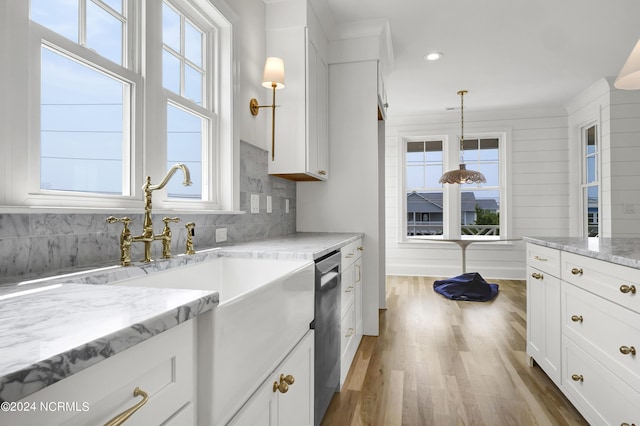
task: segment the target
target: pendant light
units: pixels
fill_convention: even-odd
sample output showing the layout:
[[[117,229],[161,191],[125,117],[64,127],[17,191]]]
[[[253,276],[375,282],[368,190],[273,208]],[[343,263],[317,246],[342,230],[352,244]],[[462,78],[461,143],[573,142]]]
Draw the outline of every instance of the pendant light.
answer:
[[[463,113],[464,109],[464,95],[469,92],[466,90],[461,90],[456,93],[461,96],[461,125],[460,148],[460,160],[459,169],[446,172],[440,178],[439,183],[457,184],[461,184],[465,183],[469,184],[474,183],[486,183],[486,179],[483,174],[477,171],[467,170],[464,161],[464,117]]]

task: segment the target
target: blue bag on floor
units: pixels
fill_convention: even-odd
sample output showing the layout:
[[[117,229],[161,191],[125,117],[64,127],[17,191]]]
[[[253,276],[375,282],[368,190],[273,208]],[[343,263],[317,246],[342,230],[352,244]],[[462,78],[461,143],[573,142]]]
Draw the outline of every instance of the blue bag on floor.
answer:
[[[433,285],[435,291],[447,298],[452,300],[469,301],[489,301],[496,297],[498,293],[498,284],[491,284],[486,282],[478,272],[471,272],[443,280],[436,280]]]

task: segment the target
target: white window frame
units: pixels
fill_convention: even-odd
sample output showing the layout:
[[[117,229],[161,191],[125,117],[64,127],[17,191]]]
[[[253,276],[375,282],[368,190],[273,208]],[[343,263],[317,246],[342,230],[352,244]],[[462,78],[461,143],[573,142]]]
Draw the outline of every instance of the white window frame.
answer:
[[[8,1],[2,5],[0,53],[12,66],[0,67],[0,87],[6,94],[1,110],[6,113],[0,121],[0,145],[3,155],[4,179],[0,189],[0,211],[13,212],[39,208],[50,211],[62,212],[66,209],[75,212],[86,210],[139,212],[143,204],[142,184],[144,176],[149,175],[154,183],[159,182],[166,173],[166,150],[165,135],[161,139],[156,136],[166,129],[166,101],[171,96],[163,96],[161,77],[158,85],[150,80],[150,50],[154,48],[147,43],[150,32],[161,31],[161,25],[149,24],[143,35],[138,24],[131,24],[136,30],[127,31],[127,36],[135,51],[126,60],[128,70],[123,68],[46,28],[29,20],[29,1]],[[117,75],[131,84],[134,110],[131,116],[131,129],[132,147],[130,154],[129,195],[76,194],[63,191],[40,191],[40,49],[43,41],[78,59],[86,58],[95,66],[107,73]],[[216,96],[210,100],[211,108],[196,111],[211,118],[210,138],[206,145],[206,159],[212,165],[208,180],[203,186],[209,200],[168,200],[161,191],[154,195],[154,210],[205,211],[237,211],[239,206],[238,187],[238,131],[233,119],[235,53],[233,37],[233,25],[238,18],[223,0],[170,0],[174,4],[190,3],[189,12],[196,11],[214,21],[218,27],[216,41],[208,48],[217,50],[206,55],[212,61],[207,79],[212,81],[211,90]],[[148,22],[153,12],[161,20],[161,1],[148,2],[130,1],[129,20],[133,22]],[[158,113],[163,115],[163,124],[158,126]],[[155,56],[161,61],[161,45]],[[146,10],[138,9],[143,4],[147,5]],[[144,53],[146,62],[140,59]]]
[[[579,198],[580,212],[579,218],[580,228],[580,232],[583,237],[589,236],[588,227],[588,200],[587,189],[594,186],[598,186],[598,235],[602,235],[602,186],[601,182],[602,172],[602,165],[601,161],[602,155],[601,135],[600,131],[601,127],[597,119],[579,127],[580,152],[580,194]],[[591,127],[595,127],[596,147],[596,178],[595,182],[587,183],[587,169],[586,165],[588,137],[587,132]]]
[[[430,140],[443,140],[444,172],[458,168],[460,156],[459,135],[456,130],[449,129],[445,131],[426,132],[419,135],[399,135],[400,143],[399,164],[400,186],[399,195],[401,199],[399,203],[399,214],[398,241],[404,243],[416,243],[427,242],[431,239],[455,239],[459,238],[468,239],[489,240],[501,238],[508,238],[511,233],[511,221],[509,217],[511,201],[509,197],[510,193],[509,169],[511,129],[499,130],[489,130],[465,134],[465,139],[486,139],[495,138],[499,139],[500,223],[500,236],[461,236],[460,224],[461,208],[460,185],[452,184],[443,184],[443,236],[407,236],[406,164],[406,152],[407,142]]]

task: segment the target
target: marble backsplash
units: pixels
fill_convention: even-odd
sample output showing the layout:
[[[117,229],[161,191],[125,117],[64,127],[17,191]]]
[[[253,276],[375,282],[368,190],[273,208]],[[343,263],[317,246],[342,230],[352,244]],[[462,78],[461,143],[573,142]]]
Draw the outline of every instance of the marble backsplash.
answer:
[[[12,277],[30,276],[51,273],[68,268],[117,263],[119,259],[119,236],[122,224],[109,225],[105,222],[106,214],[81,214],[27,213],[23,214],[0,214],[0,282]],[[172,255],[184,253],[186,236],[184,224],[191,221],[196,224],[194,242],[195,249],[214,247],[236,242],[253,240],[290,234],[296,232],[296,186],[293,182],[267,174],[268,152],[247,143],[240,142],[240,209],[246,214],[206,214],[180,215],[181,223],[172,224]],[[141,201],[139,214],[129,214],[132,220],[130,227],[134,235],[139,234],[143,218]],[[250,194],[260,194],[260,213],[250,214]],[[227,228],[227,243],[215,243],[215,231],[219,228]],[[142,244],[134,244],[132,250],[132,261],[142,259]],[[159,214],[153,217],[156,233],[161,232],[163,215]],[[158,241],[153,243],[153,257],[160,257],[162,244]],[[266,195],[272,196],[272,213],[266,213]],[[285,199],[289,199],[289,213],[285,213]]]

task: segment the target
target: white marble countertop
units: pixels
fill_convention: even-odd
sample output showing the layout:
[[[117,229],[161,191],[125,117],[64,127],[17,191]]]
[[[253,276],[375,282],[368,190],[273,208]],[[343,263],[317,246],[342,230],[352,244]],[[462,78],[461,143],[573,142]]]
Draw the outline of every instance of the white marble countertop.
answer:
[[[525,242],[531,243],[565,251],[633,268],[640,269],[640,239],[634,238],[607,238],[593,237],[589,238],[577,237],[524,237]]]
[[[42,283],[0,288],[0,401],[15,401],[77,372],[211,309],[218,303],[218,293],[205,291],[127,287],[123,286],[73,284],[48,284]]]
[[[152,273],[221,256],[293,259],[316,259],[362,237],[362,233],[298,233],[281,237],[247,242],[217,248],[201,250],[192,256],[180,255],[168,260],[161,260],[146,264],[138,263],[128,267],[110,266],[77,272],[70,271],[42,279],[0,285],[0,401],[15,401],[58,381],[217,306],[219,299],[218,292],[114,286],[108,284],[124,279]]]

